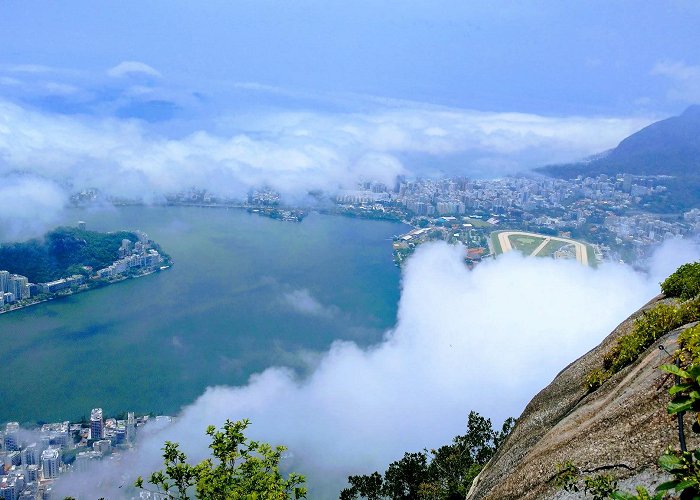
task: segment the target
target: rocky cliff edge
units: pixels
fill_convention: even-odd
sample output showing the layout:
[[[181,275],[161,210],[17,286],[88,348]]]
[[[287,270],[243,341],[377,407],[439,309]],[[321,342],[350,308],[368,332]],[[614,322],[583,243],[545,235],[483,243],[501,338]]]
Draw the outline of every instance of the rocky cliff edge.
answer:
[[[620,479],[619,486],[622,490],[633,491],[635,485],[643,485],[652,489],[666,478],[656,465],[657,459],[669,445],[678,447],[678,433],[675,416],[667,415],[666,407],[670,399],[667,390],[674,381],[657,367],[670,361],[669,355],[658,348],[663,344],[671,354],[675,349],[678,333],[693,324],[686,325],[663,336],[643,353],[634,363],[617,373],[594,392],[590,392],[585,378],[595,368],[600,367],[603,356],[619,337],[630,332],[637,317],[645,310],[667,300],[660,295],[624,321],[598,346],[562,370],[549,385],[533,398],[519,418],[513,432],[473,483],[467,499],[501,499],[571,498],[571,494],[565,494],[554,484],[557,465],[571,460],[584,474],[609,473]],[[697,439],[686,424],[689,448],[698,446]]]

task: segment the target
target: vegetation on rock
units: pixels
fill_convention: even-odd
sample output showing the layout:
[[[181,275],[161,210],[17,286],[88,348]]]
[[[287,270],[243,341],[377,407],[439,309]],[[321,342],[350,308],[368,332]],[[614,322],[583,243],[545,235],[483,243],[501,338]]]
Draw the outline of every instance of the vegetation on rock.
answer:
[[[679,334],[677,342],[679,347],[678,356],[680,357],[682,364],[686,365],[693,364],[700,365],[700,324],[693,327],[687,328]]]
[[[588,375],[587,382],[590,390],[594,390],[620,370],[634,362],[641,354],[657,340],[667,333],[687,323],[700,320],[700,296],[676,305],[670,304],[659,304],[644,312],[636,319],[631,332],[618,338],[615,344],[603,357],[602,368],[595,369]]]
[[[661,284],[661,288],[664,294],[668,297],[677,297],[683,300],[688,300],[700,294],[700,261],[693,263],[688,263],[681,266],[665,280]]]
[[[570,461],[557,465],[557,472],[555,479],[557,486],[567,492],[572,493],[577,493],[581,491],[585,494],[590,494],[594,500],[603,500],[611,497],[617,488],[617,482],[613,476],[609,474],[600,474],[593,476],[584,476],[581,480],[579,469]]]
[[[555,476],[555,483],[558,488],[562,489],[568,493],[577,493],[582,492],[585,496],[590,495],[593,500],[603,500],[607,499],[620,500],[661,500],[665,497],[663,492],[658,492],[652,495],[648,490],[642,487],[636,487],[636,494],[617,491],[617,481],[611,474],[605,473],[593,475],[588,475],[581,477],[581,471],[571,461],[567,461],[557,465],[557,472]]]
[[[653,495],[640,485],[636,489],[636,494],[617,491],[617,484],[614,478],[606,474],[581,479],[577,468],[569,461],[559,465],[555,478],[558,486],[569,492],[579,491],[581,482],[585,485],[584,492],[592,495],[594,500],[609,498],[617,500],[658,500],[669,497],[673,491],[680,500],[700,498],[700,449],[686,450],[685,444],[683,416],[687,411],[694,414],[691,430],[700,435],[700,324],[684,329],[678,336],[678,349],[675,354],[675,364],[663,364],[660,369],[675,376],[675,383],[668,391],[672,398],[667,407],[668,414],[678,416],[680,451],[670,447],[658,460],[658,466],[673,478],[659,485]],[[600,384],[613,373],[632,362],[658,338],[678,327],[700,319],[700,263],[683,265],[661,285],[666,296],[677,297],[685,301],[678,305],[660,304],[644,313],[635,323],[632,332],[619,338],[614,347],[605,355],[603,370],[598,370],[589,376],[589,386],[593,387],[593,382]]]

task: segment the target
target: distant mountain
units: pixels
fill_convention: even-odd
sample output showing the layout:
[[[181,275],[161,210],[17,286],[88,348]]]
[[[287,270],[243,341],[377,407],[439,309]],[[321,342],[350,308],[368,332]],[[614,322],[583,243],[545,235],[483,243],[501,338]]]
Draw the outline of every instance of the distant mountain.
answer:
[[[659,183],[668,187],[667,199],[653,207],[663,211],[674,211],[700,206],[700,105],[692,105],[683,114],[653,123],[623,140],[616,148],[578,163],[546,166],[537,170],[552,176],[570,178],[579,175],[590,175],[628,173],[635,175],[668,175],[674,177]]]

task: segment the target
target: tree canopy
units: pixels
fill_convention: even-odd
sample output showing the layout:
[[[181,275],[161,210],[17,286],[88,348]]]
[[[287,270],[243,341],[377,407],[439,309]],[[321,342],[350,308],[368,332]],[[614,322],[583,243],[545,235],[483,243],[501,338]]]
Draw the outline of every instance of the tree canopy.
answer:
[[[436,449],[404,454],[403,458],[390,464],[382,476],[378,471],[368,475],[349,476],[349,487],[341,491],[339,500],[350,500],[360,498],[371,500],[389,499],[393,500],[426,499],[442,500],[463,499],[477,474],[493,455],[499,446],[512,429],[515,421],[511,417],[505,421],[500,431],[495,431],[490,420],[473,411],[468,416],[467,433],[455,437],[451,444]]]
[[[682,265],[673,273],[661,283],[661,289],[667,297],[677,297],[684,301],[696,297],[700,292],[700,262],[694,262],[688,263]]]
[[[212,439],[210,446],[213,457],[204,460],[196,465],[188,465],[186,455],[180,450],[178,443],[166,442],[163,451],[165,469],[152,473],[147,482],[158,490],[156,491],[170,499],[186,500],[192,498],[207,500],[231,499],[236,500],[280,500],[305,498],[307,490],[304,486],[305,477],[291,472],[285,480],[279,470],[279,463],[286,448],[282,446],[273,447],[267,443],[249,440],[243,433],[250,423],[247,419],[234,422],[227,420],[222,429],[218,430],[212,425],[205,431]],[[139,477],[134,485],[138,488],[146,489],[143,478]]]
[[[122,240],[127,239],[133,242],[137,241],[137,237],[134,233],[125,231],[104,233],[69,227],[61,227],[47,233],[42,239],[35,239],[19,243],[11,243],[0,245],[0,269],[25,276],[33,283],[47,282],[81,272],[83,266],[90,266],[96,270],[107,266],[120,257],[118,253]]]

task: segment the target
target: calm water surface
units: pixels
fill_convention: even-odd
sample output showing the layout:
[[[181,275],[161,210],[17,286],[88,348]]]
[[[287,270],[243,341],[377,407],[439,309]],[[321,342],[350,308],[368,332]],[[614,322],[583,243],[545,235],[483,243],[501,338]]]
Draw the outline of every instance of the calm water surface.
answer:
[[[102,211],[72,211],[65,222],[73,224],[81,218],[94,230],[142,229],[161,244],[176,262],[170,270],[0,316],[0,380],[0,421],[17,420],[24,422],[80,418],[99,405],[110,415],[128,410],[171,414],[200,395],[208,385],[245,383],[250,374],[272,365],[286,365],[302,371],[315,352],[324,351],[334,339],[349,339],[365,345],[380,340],[383,331],[395,323],[400,274],[392,262],[390,237],[405,231],[407,227],[394,223],[312,215],[299,224],[276,221],[237,210],[178,207],[158,208],[128,207]],[[321,304],[295,308],[288,297],[313,297]]]

